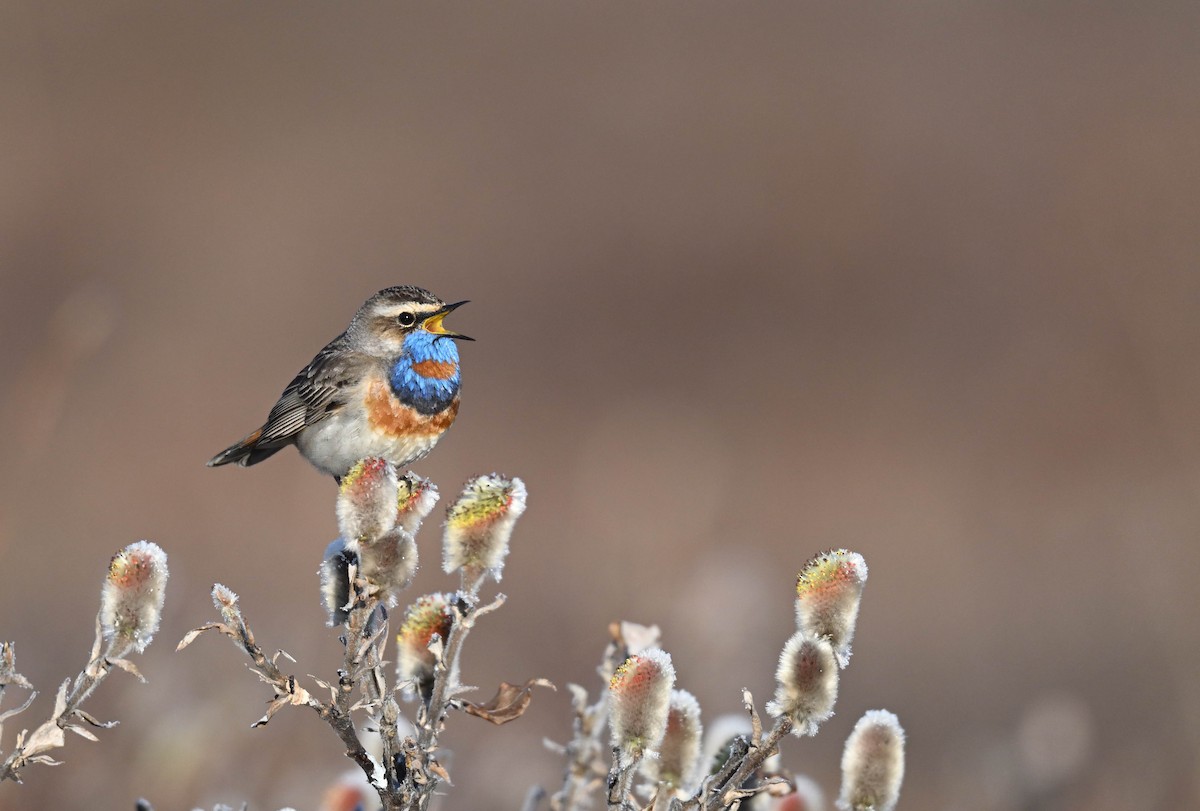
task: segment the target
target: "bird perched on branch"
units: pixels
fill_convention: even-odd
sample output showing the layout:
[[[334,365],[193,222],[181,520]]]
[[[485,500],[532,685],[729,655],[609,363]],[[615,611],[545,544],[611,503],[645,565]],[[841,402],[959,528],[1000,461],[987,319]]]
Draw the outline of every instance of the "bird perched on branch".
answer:
[[[243,466],[254,465],[292,443],[314,466],[340,480],[357,461],[366,457],[382,457],[403,468],[425,456],[454,421],[459,408],[461,379],[456,339],[474,340],[444,328],[443,319],[466,301],[447,304],[419,286],[395,286],[379,291],[362,305],[345,331],[323,348],[284,390],[263,426],[208,461],[210,467],[233,463]]]

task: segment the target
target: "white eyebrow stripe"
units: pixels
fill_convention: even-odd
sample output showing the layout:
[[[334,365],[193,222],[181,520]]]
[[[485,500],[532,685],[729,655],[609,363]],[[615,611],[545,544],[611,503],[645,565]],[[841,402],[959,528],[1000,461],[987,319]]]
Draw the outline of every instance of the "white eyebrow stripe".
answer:
[[[437,305],[422,305],[407,304],[403,305],[392,305],[377,311],[377,315],[385,317],[397,317],[404,313],[411,313],[419,317],[423,314],[431,314],[442,308]]]

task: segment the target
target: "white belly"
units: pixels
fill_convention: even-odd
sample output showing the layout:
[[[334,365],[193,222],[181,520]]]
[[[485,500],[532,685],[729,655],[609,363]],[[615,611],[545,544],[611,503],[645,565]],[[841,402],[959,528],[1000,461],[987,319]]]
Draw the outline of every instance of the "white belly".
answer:
[[[341,477],[359,460],[366,457],[379,457],[387,459],[400,467],[405,467],[422,458],[432,450],[440,435],[389,436],[373,429],[360,415],[351,416],[343,412],[338,412],[303,430],[297,438],[297,448],[315,467],[330,475]]]

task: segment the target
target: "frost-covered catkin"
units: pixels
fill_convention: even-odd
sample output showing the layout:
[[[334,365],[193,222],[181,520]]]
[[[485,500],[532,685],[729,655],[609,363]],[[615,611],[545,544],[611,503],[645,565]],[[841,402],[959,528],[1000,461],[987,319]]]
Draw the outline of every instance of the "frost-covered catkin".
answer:
[[[374,539],[389,531],[396,523],[398,518],[397,507],[399,495],[399,484],[394,466],[385,460],[378,458],[366,458],[355,464],[343,478],[340,485],[336,511],[340,534],[349,547],[363,539]]]
[[[659,756],[657,760],[647,761],[646,771],[651,778],[663,783],[677,793],[691,791],[700,765],[701,742],[703,733],[700,717],[700,707],[697,700],[690,692],[683,690],[673,690],[670,695],[668,716],[664,736],[658,748]]]
[[[213,586],[211,593],[211,598],[215,607],[221,615],[225,624],[232,628],[239,628],[244,622],[238,604],[239,599],[238,595],[226,586],[218,583]]]
[[[619,748],[623,763],[629,763],[657,750],[666,731],[675,672],[669,654],[656,647],[630,657],[619,666],[610,680],[609,691],[610,726],[613,746]]]
[[[438,489],[432,482],[411,472],[407,472],[398,478],[398,510],[397,525],[415,537],[423,521],[431,511],[440,497]]]
[[[469,592],[475,591],[486,573],[499,581],[514,525],[525,509],[527,492],[524,483],[518,478],[509,479],[498,474],[479,476],[468,481],[458,499],[448,510],[444,536],[444,569],[447,574],[462,568],[464,588]]]
[[[126,546],[111,559],[108,574],[102,587],[101,604],[101,624],[105,638],[118,646],[125,644],[140,652],[150,643],[159,626],[165,594],[165,586],[169,575],[166,554],[157,544],[144,540]]]
[[[833,708],[837,698],[838,668],[834,652],[828,640],[799,631],[788,640],[783,649],[776,674],[777,686],[774,700],[768,703],[767,710],[774,717],[789,716],[794,724],[792,732],[798,736],[815,735],[819,725],[833,715]]]
[[[861,597],[868,575],[867,565],[860,554],[843,549],[826,551],[811,559],[798,575],[796,609],[798,628],[815,636],[828,638],[836,655],[840,668],[848,664]]]
[[[844,811],[892,811],[897,802],[904,772],[904,757],[905,735],[896,716],[885,710],[869,710],[862,716],[847,740],[842,760],[842,784],[837,806]]]
[[[346,607],[350,599],[349,565],[357,563],[357,557],[354,551],[347,548],[343,539],[339,538],[328,544],[319,572],[322,603],[327,613],[327,625],[332,628],[345,623],[349,617]]]
[[[451,631],[453,619],[447,595],[436,593],[419,597],[407,610],[397,636],[398,650],[397,675],[400,680],[412,680],[421,696],[427,696],[435,675],[436,656],[429,649],[430,641],[436,633],[444,642]]]
[[[376,538],[360,540],[358,548],[360,575],[390,607],[395,605],[398,593],[410,584],[417,570],[418,557],[416,544],[413,535],[398,526]]]

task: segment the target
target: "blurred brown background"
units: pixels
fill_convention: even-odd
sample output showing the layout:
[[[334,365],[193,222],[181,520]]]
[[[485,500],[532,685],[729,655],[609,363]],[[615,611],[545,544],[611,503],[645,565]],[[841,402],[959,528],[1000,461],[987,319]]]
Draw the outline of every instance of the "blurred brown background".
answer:
[[[0,8],[0,414],[0,638],[16,640],[19,668],[43,690],[34,710],[6,725],[5,742],[46,715],[57,680],[83,665],[108,555],[143,536],[167,548],[173,573],[161,636],[140,661],[147,687],[116,674],[89,709],[123,722],[96,744],[70,739],[63,768],[29,770],[26,786],[0,786],[0,808],[130,808],[140,795],[166,810],[249,800],[253,809],[314,808],[323,786],[347,768],[334,735],[309,712],[283,712],[266,729],[250,730],[269,695],[220,638],[172,652],[184,631],[213,617],[207,593],[215,580],[237,590],[264,646],[287,648],[301,673],[332,674],[339,648],[318,607],[314,568],[334,530],[333,485],[289,451],[254,469],[204,469],[206,458],[258,425],[284,384],[378,287],[416,282],[449,299],[471,298],[453,325],[480,340],[464,347],[465,395],[459,422],[419,470],[452,494],[467,475],[497,469],[526,478],[531,496],[502,584],[510,603],[469,640],[466,680],[486,687],[535,675],[591,686],[609,620],[656,622],[707,719],[738,710],[740,687],[769,698],[776,655],[792,626],[792,575],[814,551],[843,544],[865,554],[872,572],[836,716],[815,739],[791,742],[784,760],[836,792],[841,742],[865,708],[897,711],[911,738],[901,809],[1158,809],[1200,805],[1200,695],[1197,642],[1200,508],[1200,242],[1200,7],[1193,3],[534,3],[379,4],[19,2]],[[503,729],[456,717],[446,739],[456,751],[448,809],[516,809],[531,781],[553,786],[561,770],[540,739],[568,735],[568,697],[540,693],[526,718]],[[443,588],[436,531],[425,532],[419,591]]]

